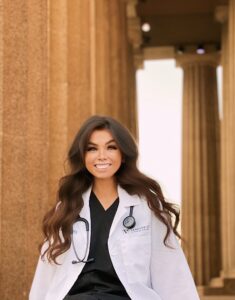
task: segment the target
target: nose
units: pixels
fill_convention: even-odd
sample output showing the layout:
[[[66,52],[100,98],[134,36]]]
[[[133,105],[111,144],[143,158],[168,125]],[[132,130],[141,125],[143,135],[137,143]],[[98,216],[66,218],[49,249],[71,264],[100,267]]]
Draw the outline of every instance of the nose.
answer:
[[[103,160],[107,159],[106,158],[106,153],[105,149],[100,149],[98,152],[98,159]]]

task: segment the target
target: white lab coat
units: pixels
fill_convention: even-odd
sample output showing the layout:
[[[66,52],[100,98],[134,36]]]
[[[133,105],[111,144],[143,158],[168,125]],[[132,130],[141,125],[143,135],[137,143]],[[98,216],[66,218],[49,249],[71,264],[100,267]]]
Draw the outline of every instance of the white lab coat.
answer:
[[[120,187],[118,187],[119,205],[111,227],[108,242],[109,253],[115,270],[131,299],[136,300],[197,300],[199,299],[191,273],[182,250],[177,241],[175,235],[171,233],[169,241],[174,249],[167,247],[162,243],[166,232],[166,226],[155,217],[149,208],[145,200],[137,196],[132,196]],[[29,296],[29,300],[61,300],[65,297],[84,267],[84,263],[72,264],[72,260],[77,260],[72,246],[66,252],[60,256],[58,260],[62,265],[51,264],[46,261],[39,260]],[[86,234],[85,227],[83,222],[76,222],[73,226],[73,234],[74,242],[79,257],[83,257],[86,245]],[[136,221],[136,226],[131,230],[126,230],[123,226],[123,219],[130,214],[130,206],[134,206],[133,214]],[[84,206],[81,211],[80,216],[87,219],[90,223],[89,198],[91,189],[83,194]]]

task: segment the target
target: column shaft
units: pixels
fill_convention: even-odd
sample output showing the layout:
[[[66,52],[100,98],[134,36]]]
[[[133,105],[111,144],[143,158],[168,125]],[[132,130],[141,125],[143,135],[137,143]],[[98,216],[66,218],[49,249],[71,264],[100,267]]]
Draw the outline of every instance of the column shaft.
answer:
[[[96,113],[95,108],[96,96],[93,92],[94,88],[93,71],[91,67],[93,63],[92,54],[96,45],[91,43],[91,39],[93,28],[93,17],[91,1],[83,1],[72,0],[67,2],[67,13],[68,17],[67,26],[67,51],[68,95],[67,111],[68,115],[68,140],[71,141],[82,122],[92,114]]]
[[[126,63],[128,67],[128,76],[129,80],[128,89],[128,93],[127,100],[128,98],[127,104],[127,108],[126,108],[128,115],[127,114],[127,118],[128,124],[127,122],[128,127],[130,130],[135,136],[138,140],[138,132],[137,113],[137,109],[136,82],[136,78],[135,74],[136,72],[133,53],[133,49],[132,45],[128,42],[128,55]]]
[[[48,46],[49,48],[49,71],[48,69],[49,96],[48,100],[50,109],[49,114],[49,141],[50,145],[49,150],[49,194],[48,205],[54,203],[56,191],[58,187],[58,180],[64,173],[62,164],[65,160],[68,144],[67,140],[68,130],[68,113],[67,109],[68,97],[68,61],[67,57],[68,53],[68,42],[67,44],[68,36],[68,22],[67,3],[63,0],[53,0],[49,2],[48,10],[49,40]]]
[[[183,202],[182,229],[183,237],[186,241],[185,248],[194,277],[196,281],[197,285],[205,285],[209,283],[210,279],[218,275],[221,267],[220,258],[220,230],[219,201],[220,197],[219,180],[219,126],[216,71],[216,63],[213,63],[213,58],[208,60],[204,57],[201,62],[200,56],[193,62],[194,57],[190,57],[187,61],[181,62],[184,72],[183,118]]]
[[[126,1],[122,0],[115,0],[114,1],[102,0],[98,1],[91,1],[91,8],[93,12],[91,21],[93,25],[93,30],[91,31],[92,55],[93,65],[91,66],[93,75],[93,84],[92,82],[93,98],[95,95],[95,112],[99,114],[107,114],[117,118],[126,125],[130,127],[131,121],[129,107],[130,97],[128,90],[133,76],[135,76],[135,71],[130,78],[130,68],[127,62],[129,53],[127,33],[126,6]]]
[[[223,196],[223,223],[224,229],[223,233],[224,253],[223,257],[224,261],[224,266],[223,275],[226,277],[235,279],[235,234],[234,236],[235,228],[235,218],[234,214],[235,208],[235,187],[234,183],[235,173],[235,138],[234,134],[235,122],[234,115],[235,117],[235,89],[234,85],[235,77],[235,1],[229,1],[228,22],[228,63],[225,62],[224,76],[224,102],[223,106],[224,110],[224,129],[223,131],[225,140],[223,150],[224,155],[223,164],[224,175],[223,180],[224,193]]]
[[[17,300],[28,299],[28,292],[34,270],[32,266],[36,262],[38,238],[38,233],[41,227],[41,218],[44,213],[48,194],[48,130],[47,53],[47,1],[41,1],[39,6],[37,0],[25,2],[17,0],[15,1],[0,1],[2,31],[0,43],[1,53],[1,96],[1,150],[2,156],[1,179],[1,244],[0,248],[1,254],[1,262],[0,299],[5,300],[13,299]]]
[[[131,129],[136,135],[136,127],[132,122],[136,123],[135,104],[135,100],[129,91],[131,86],[133,86],[133,79],[135,76],[135,70],[132,65],[134,62],[129,58],[134,54],[128,44],[127,29],[126,1],[122,0],[116,0],[112,1],[104,0],[97,1],[93,0],[88,1],[84,0],[78,1],[72,0],[67,3],[67,39],[68,43],[67,48],[67,65],[68,87],[68,122],[69,140],[71,140],[80,124],[87,117],[92,114],[105,114],[110,115],[118,119]]]
[[[220,178],[221,194],[221,234],[222,266],[220,277],[212,279],[209,286],[204,289],[204,294],[211,295],[234,295],[235,291],[234,252],[234,239],[235,220],[233,215],[234,205],[233,182],[234,163],[234,142],[233,135],[234,111],[233,107],[234,91],[233,85],[234,77],[234,50],[234,28],[235,24],[234,19],[235,12],[234,1],[229,2],[229,10],[227,5],[219,5],[216,9],[216,20],[222,24],[222,42],[221,61],[223,69],[223,104],[221,126],[221,174]]]
[[[12,1],[0,0],[0,71],[2,79],[0,85],[1,100],[0,105],[0,156],[1,160],[0,185],[2,197],[0,201],[1,224],[0,228],[1,244],[1,263],[0,300],[22,300],[27,299],[38,256],[37,248],[41,238],[41,227],[42,217],[55,200],[58,180],[65,173],[63,164],[70,142],[83,120],[94,113],[107,114],[115,117],[128,126],[134,134],[136,121],[134,93],[129,93],[129,87],[135,88],[133,62],[130,58],[132,49],[127,42],[126,0],[55,0],[45,1],[31,0],[26,2],[19,0]]]
[[[229,140],[228,133],[228,125],[229,107],[228,103],[229,99],[228,97],[229,95],[228,90],[229,85],[228,54],[228,26],[227,22],[223,24],[222,39],[222,55],[223,77],[223,116],[221,124],[221,208],[222,216],[221,214],[222,234],[222,251],[223,273],[223,277],[228,271],[229,267],[228,244],[228,226],[227,221],[228,198],[229,178],[228,173],[229,169],[227,169],[228,165],[228,159],[227,152]]]

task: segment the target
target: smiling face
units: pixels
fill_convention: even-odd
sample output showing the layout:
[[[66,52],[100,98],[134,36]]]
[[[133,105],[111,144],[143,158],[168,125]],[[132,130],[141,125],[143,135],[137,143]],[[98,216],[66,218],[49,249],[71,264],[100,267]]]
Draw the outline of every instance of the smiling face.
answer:
[[[93,175],[95,180],[100,179],[112,179],[120,167],[122,162],[122,156],[121,152],[111,134],[109,130],[105,129],[95,130],[91,135],[87,147],[85,154],[85,165],[88,171]]]

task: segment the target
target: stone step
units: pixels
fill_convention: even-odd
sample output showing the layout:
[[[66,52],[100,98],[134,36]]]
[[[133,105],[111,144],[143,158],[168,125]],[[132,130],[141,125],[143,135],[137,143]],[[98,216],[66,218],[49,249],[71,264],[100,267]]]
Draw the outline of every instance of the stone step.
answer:
[[[201,295],[200,300],[235,300],[235,296],[226,296],[220,295],[222,296],[202,296]]]

